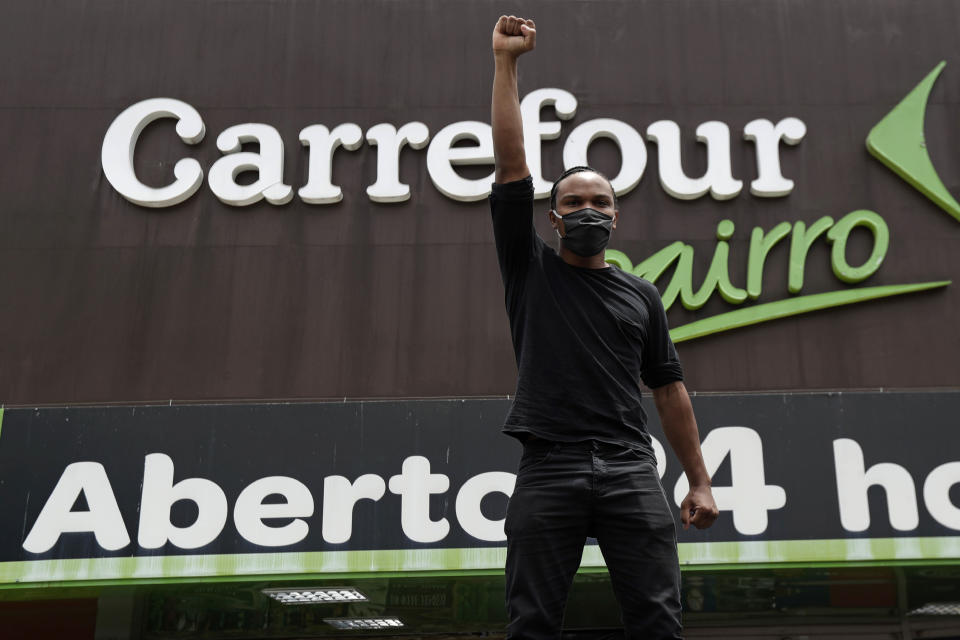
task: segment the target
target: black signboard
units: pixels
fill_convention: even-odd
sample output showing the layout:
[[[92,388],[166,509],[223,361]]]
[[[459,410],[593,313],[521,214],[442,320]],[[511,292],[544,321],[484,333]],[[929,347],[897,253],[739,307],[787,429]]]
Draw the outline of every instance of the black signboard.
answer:
[[[510,402],[504,398],[406,401],[6,409],[0,440],[0,499],[7,514],[0,526],[0,570],[4,581],[255,573],[499,569],[503,561],[502,523],[520,446],[497,431]],[[960,392],[935,393],[845,393],[697,396],[694,403],[721,517],[709,531],[678,530],[682,561],[697,564],[960,557],[960,463],[955,434]],[[685,493],[680,465],[668,449],[659,462],[665,492],[671,504]],[[596,547],[587,547],[584,564],[603,564]],[[658,442],[666,442],[653,415],[651,429]]]

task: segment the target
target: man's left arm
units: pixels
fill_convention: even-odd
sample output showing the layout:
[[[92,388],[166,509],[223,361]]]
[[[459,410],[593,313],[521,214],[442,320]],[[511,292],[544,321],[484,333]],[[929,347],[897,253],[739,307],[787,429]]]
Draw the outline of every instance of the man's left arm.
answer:
[[[652,389],[655,404],[659,414],[664,432],[673,450],[679,459],[689,482],[690,490],[681,504],[681,520],[685,530],[692,524],[700,530],[711,526],[718,516],[718,510],[711,491],[711,480],[702,457],[699,434],[692,406],[686,388],[682,381],[675,381]]]

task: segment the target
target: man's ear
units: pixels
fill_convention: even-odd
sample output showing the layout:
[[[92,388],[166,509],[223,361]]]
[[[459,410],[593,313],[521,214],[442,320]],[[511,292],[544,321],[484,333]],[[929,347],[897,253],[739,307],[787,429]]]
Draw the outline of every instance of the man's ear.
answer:
[[[561,222],[559,216],[554,209],[550,209],[552,210],[548,210],[547,215],[551,225],[559,233],[560,231]]]
[[[615,208],[613,216],[613,221],[611,226],[615,229],[619,215],[619,210]]]

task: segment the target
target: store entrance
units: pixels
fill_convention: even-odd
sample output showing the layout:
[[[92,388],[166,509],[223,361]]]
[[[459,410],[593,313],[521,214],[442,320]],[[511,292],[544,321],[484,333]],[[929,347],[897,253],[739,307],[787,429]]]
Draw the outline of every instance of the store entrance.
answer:
[[[0,590],[0,636],[36,640],[277,640],[293,638],[405,638],[430,636],[432,640],[463,638],[503,639],[506,625],[503,575],[493,571],[472,575],[391,575],[369,574],[347,578],[276,578],[254,581],[240,576],[190,582],[157,582],[36,586]],[[682,595],[686,638],[696,640],[960,640],[960,566],[939,566],[779,567],[754,570],[742,567],[684,571]],[[564,640],[616,640],[622,637],[619,609],[606,570],[584,570],[575,579],[564,619]]]

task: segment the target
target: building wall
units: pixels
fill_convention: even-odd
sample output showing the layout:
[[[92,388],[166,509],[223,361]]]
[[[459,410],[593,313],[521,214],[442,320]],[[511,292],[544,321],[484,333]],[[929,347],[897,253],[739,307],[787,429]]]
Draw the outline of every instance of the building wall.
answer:
[[[801,293],[787,292],[789,237],[769,252],[758,301],[736,306],[714,293],[699,311],[673,304],[668,316],[674,328],[748,306],[822,292],[951,280],[960,268],[960,224],[866,152],[866,134],[943,59],[948,63],[933,88],[926,111],[926,148],[947,188],[957,193],[960,83],[956,3],[888,0],[829,2],[531,2],[524,5],[365,1],[346,2],[21,2],[8,8],[0,50],[3,58],[0,133],[7,147],[0,160],[0,336],[0,399],[9,404],[500,395],[513,393],[515,369],[485,200],[464,203],[441,194],[427,170],[428,148],[401,150],[398,175],[412,193],[405,203],[375,203],[364,192],[377,178],[378,147],[368,144],[333,154],[333,183],[342,187],[343,201],[333,204],[288,203],[227,206],[207,187],[210,168],[220,157],[216,137],[232,124],[267,123],[283,140],[283,178],[295,191],[307,183],[309,152],[297,135],[307,125],[424,123],[433,138],[450,123],[488,119],[492,67],[488,35],[500,11],[522,11],[538,20],[539,47],[521,61],[521,95],[543,88],[565,89],[579,101],[575,116],[562,123],[560,138],[542,141],[543,176],[560,173],[565,142],[576,127],[596,118],[615,118],[639,131],[664,118],[680,125],[683,169],[696,178],[708,164],[694,130],[713,119],[729,125],[732,172],[744,189],[731,200],[673,198],[661,187],[659,145],[647,139],[643,179],[621,199],[621,219],[611,245],[636,263],[678,240],[694,248],[692,286],[699,289],[717,244],[716,225],[725,218],[736,224],[728,248],[731,285],[745,288],[751,229],[875,211],[890,230],[884,263],[864,282],[842,283],[830,268],[831,246],[822,238],[810,246]],[[705,391],[956,387],[960,382],[957,286],[951,285],[730,330],[679,344],[691,389]],[[198,109],[207,135],[195,146],[181,142],[169,117],[146,126],[133,155],[138,177],[152,187],[171,183],[177,159],[196,158],[205,178],[195,195],[175,206],[153,209],[131,204],[108,181],[99,156],[109,125],[129,106],[155,96],[176,98]],[[799,144],[780,146],[781,172],[795,184],[787,196],[760,198],[749,193],[757,171],[754,144],[743,139],[743,126],[760,117],[776,122],[791,117],[804,121],[807,132]],[[603,138],[590,147],[589,161],[616,176],[622,154]],[[857,266],[870,254],[872,237],[862,226],[851,233],[846,259]],[[459,169],[469,179],[483,179],[493,168],[481,165]],[[539,200],[536,226],[548,238],[545,201]],[[544,121],[557,119],[552,107],[543,108]],[[656,281],[665,290],[672,270]]]

